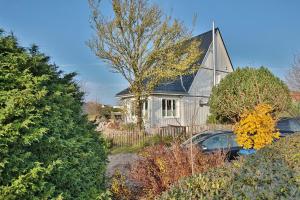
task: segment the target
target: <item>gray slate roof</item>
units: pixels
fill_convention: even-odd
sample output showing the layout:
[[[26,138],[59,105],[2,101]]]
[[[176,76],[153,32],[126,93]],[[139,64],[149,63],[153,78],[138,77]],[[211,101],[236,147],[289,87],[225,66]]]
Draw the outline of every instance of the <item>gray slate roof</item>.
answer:
[[[173,93],[179,94],[183,93],[181,94],[187,93],[196,75],[196,73],[194,73],[194,74],[182,76],[181,80],[179,76],[179,78],[175,80],[162,83],[155,88],[153,92],[154,93],[158,93],[175,94]],[[199,60],[199,64],[201,64],[207,52],[212,41],[212,31],[209,31],[192,38],[194,40],[201,40],[200,47],[199,47],[203,52]],[[116,96],[120,96],[119,97],[130,94],[130,92],[129,88],[126,89],[116,94]],[[217,28],[214,30],[216,31],[219,29]],[[181,81],[182,78],[182,83]]]

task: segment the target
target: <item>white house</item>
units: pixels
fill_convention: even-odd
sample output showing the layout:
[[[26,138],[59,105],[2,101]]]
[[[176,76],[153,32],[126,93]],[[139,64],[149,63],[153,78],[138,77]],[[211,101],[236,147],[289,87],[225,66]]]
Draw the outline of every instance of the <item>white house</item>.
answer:
[[[233,67],[227,50],[224,43],[220,30],[216,28],[213,36],[213,31],[209,31],[195,37],[193,38],[202,40],[199,48],[202,48],[203,53],[200,59],[199,69],[195,74],[180,77],[173,81],[163,83],[156,87],[149,97],[147,102],[143,105],[144,120],[146,128],[153,128],[171,125],[181,126],[198,125],[205,124],[209,113],[208,101],[213,85],[216,84],[229,73],[233,71]],[[121,104],[125,107],[127,111],[124,119],[127,123],[135,121],[133,106],[133,99],[128,88],[115,95],[119,98]]]

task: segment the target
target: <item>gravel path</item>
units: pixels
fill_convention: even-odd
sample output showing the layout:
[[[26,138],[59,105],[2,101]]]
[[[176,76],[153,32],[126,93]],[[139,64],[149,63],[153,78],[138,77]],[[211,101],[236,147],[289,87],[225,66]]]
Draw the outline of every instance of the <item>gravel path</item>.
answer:
[[[130,169],[130,164],[137,160],[140,157],[136,154],[132,153],[121,153],[123,154],[109,155],[109,157],[108,155],[109,163],[107,167],[107,176],[111,178],[115,171],[115,170],[119,169],[121,173],[122,174],[126,176],[127,176]]]
[[[110,178],[112,177],[116,169],[120,170],[121,174],[125,176],[126,178],[125,183],[126,181],[126,186],[129,187],[130,191],[131,191],[133,196],[132,197],[136,196],[141,193],[142,189],[139,184],[135,182],[131,179],[129,177],[129,173],[131,164],[138,159],[139,159],[139,156],[137,154],[133,153],[123,153],[119,154],[111,155],[108,156],[109,162],[107,169],[106,175]],[[133,199],[137,199],[139,198],[135,198]]]

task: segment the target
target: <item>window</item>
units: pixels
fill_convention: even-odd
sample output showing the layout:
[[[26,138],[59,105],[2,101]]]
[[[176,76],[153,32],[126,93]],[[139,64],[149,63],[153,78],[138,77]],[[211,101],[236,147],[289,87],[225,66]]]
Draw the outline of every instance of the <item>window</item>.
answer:
[[[135,116],[135,106],[134,101],[132,101],[130,107],[130,114],[131,116]]]
[[[148,116],[148,101],[144,101],[143,103],[142,112],[143,116],[146,117]]]
[[[300,130],[300,125],[299,120],[295,119],[294,119],[290,121],[290,126],[292,131],[295,132],[299,132]]]
[[[238,143],[236,142],[236,138],[235,134],[231,134],[229,137],[229,143],[230,147],[239,147]]]
[[[280,120],[277,124],[277,128],[278,128],[280,132],[286,131],[290,131],[289,121],[287,120]]]
[[[217,74],[219,75],[216,75],[216,84],[219,84],[221,80],[222,76],[221,78],[221,74]]]
[[[295,119],[285,119],[278,121],[277,126],[277,128],[280,130],[278,131],[282,133],[289,132],[299,132],[300,130],[300,124],[299,120]]]
[[[203,145],[207,147],[207,149],[211,150],[212,149],[219,149],[226,148],[228,145],[228,136],[227,136],[223,134],[219,134],[221,135],[217,135],[209,138],[203,142]]]
[[[232,147],[238,147],[238,144],[236,143],[234,135],[222,134],[218,134],[220,135],[213,136],[204,141],[202,144],[207,147],[207,149],[211,150],[214,149],[224,149]]]
[[[142,112],[143,116],[147,116],[148,112],[148,101],[144,101],[142,107]],[[135,107],[135,103],[136,102],[132,101],[131,100],[130,111],[131,116],[135,116],[136,114],[135,109],[136,111]]]
[[[176,104],[178,104],[177,100],[171,99],[162,99],[162,116],[165,117],[176,117],[178,113],[177,113],[178,111],[178,107],[177,109],[178,105]]]

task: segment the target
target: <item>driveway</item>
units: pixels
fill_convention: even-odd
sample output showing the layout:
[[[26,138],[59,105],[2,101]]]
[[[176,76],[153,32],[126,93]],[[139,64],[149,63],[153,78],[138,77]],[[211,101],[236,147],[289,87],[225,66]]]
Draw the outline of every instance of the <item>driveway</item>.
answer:
[[[106,173],[108,177],[112,177],[116,169],[120,170],[121,174],[125,175],[127,178],[130,168],[130,164],[131,164],[139,158],[139,157],[137,154],[133,153],[123,153],[119,154],[111,155],[108,156],[109,162],[107,167],[107,171]]]

